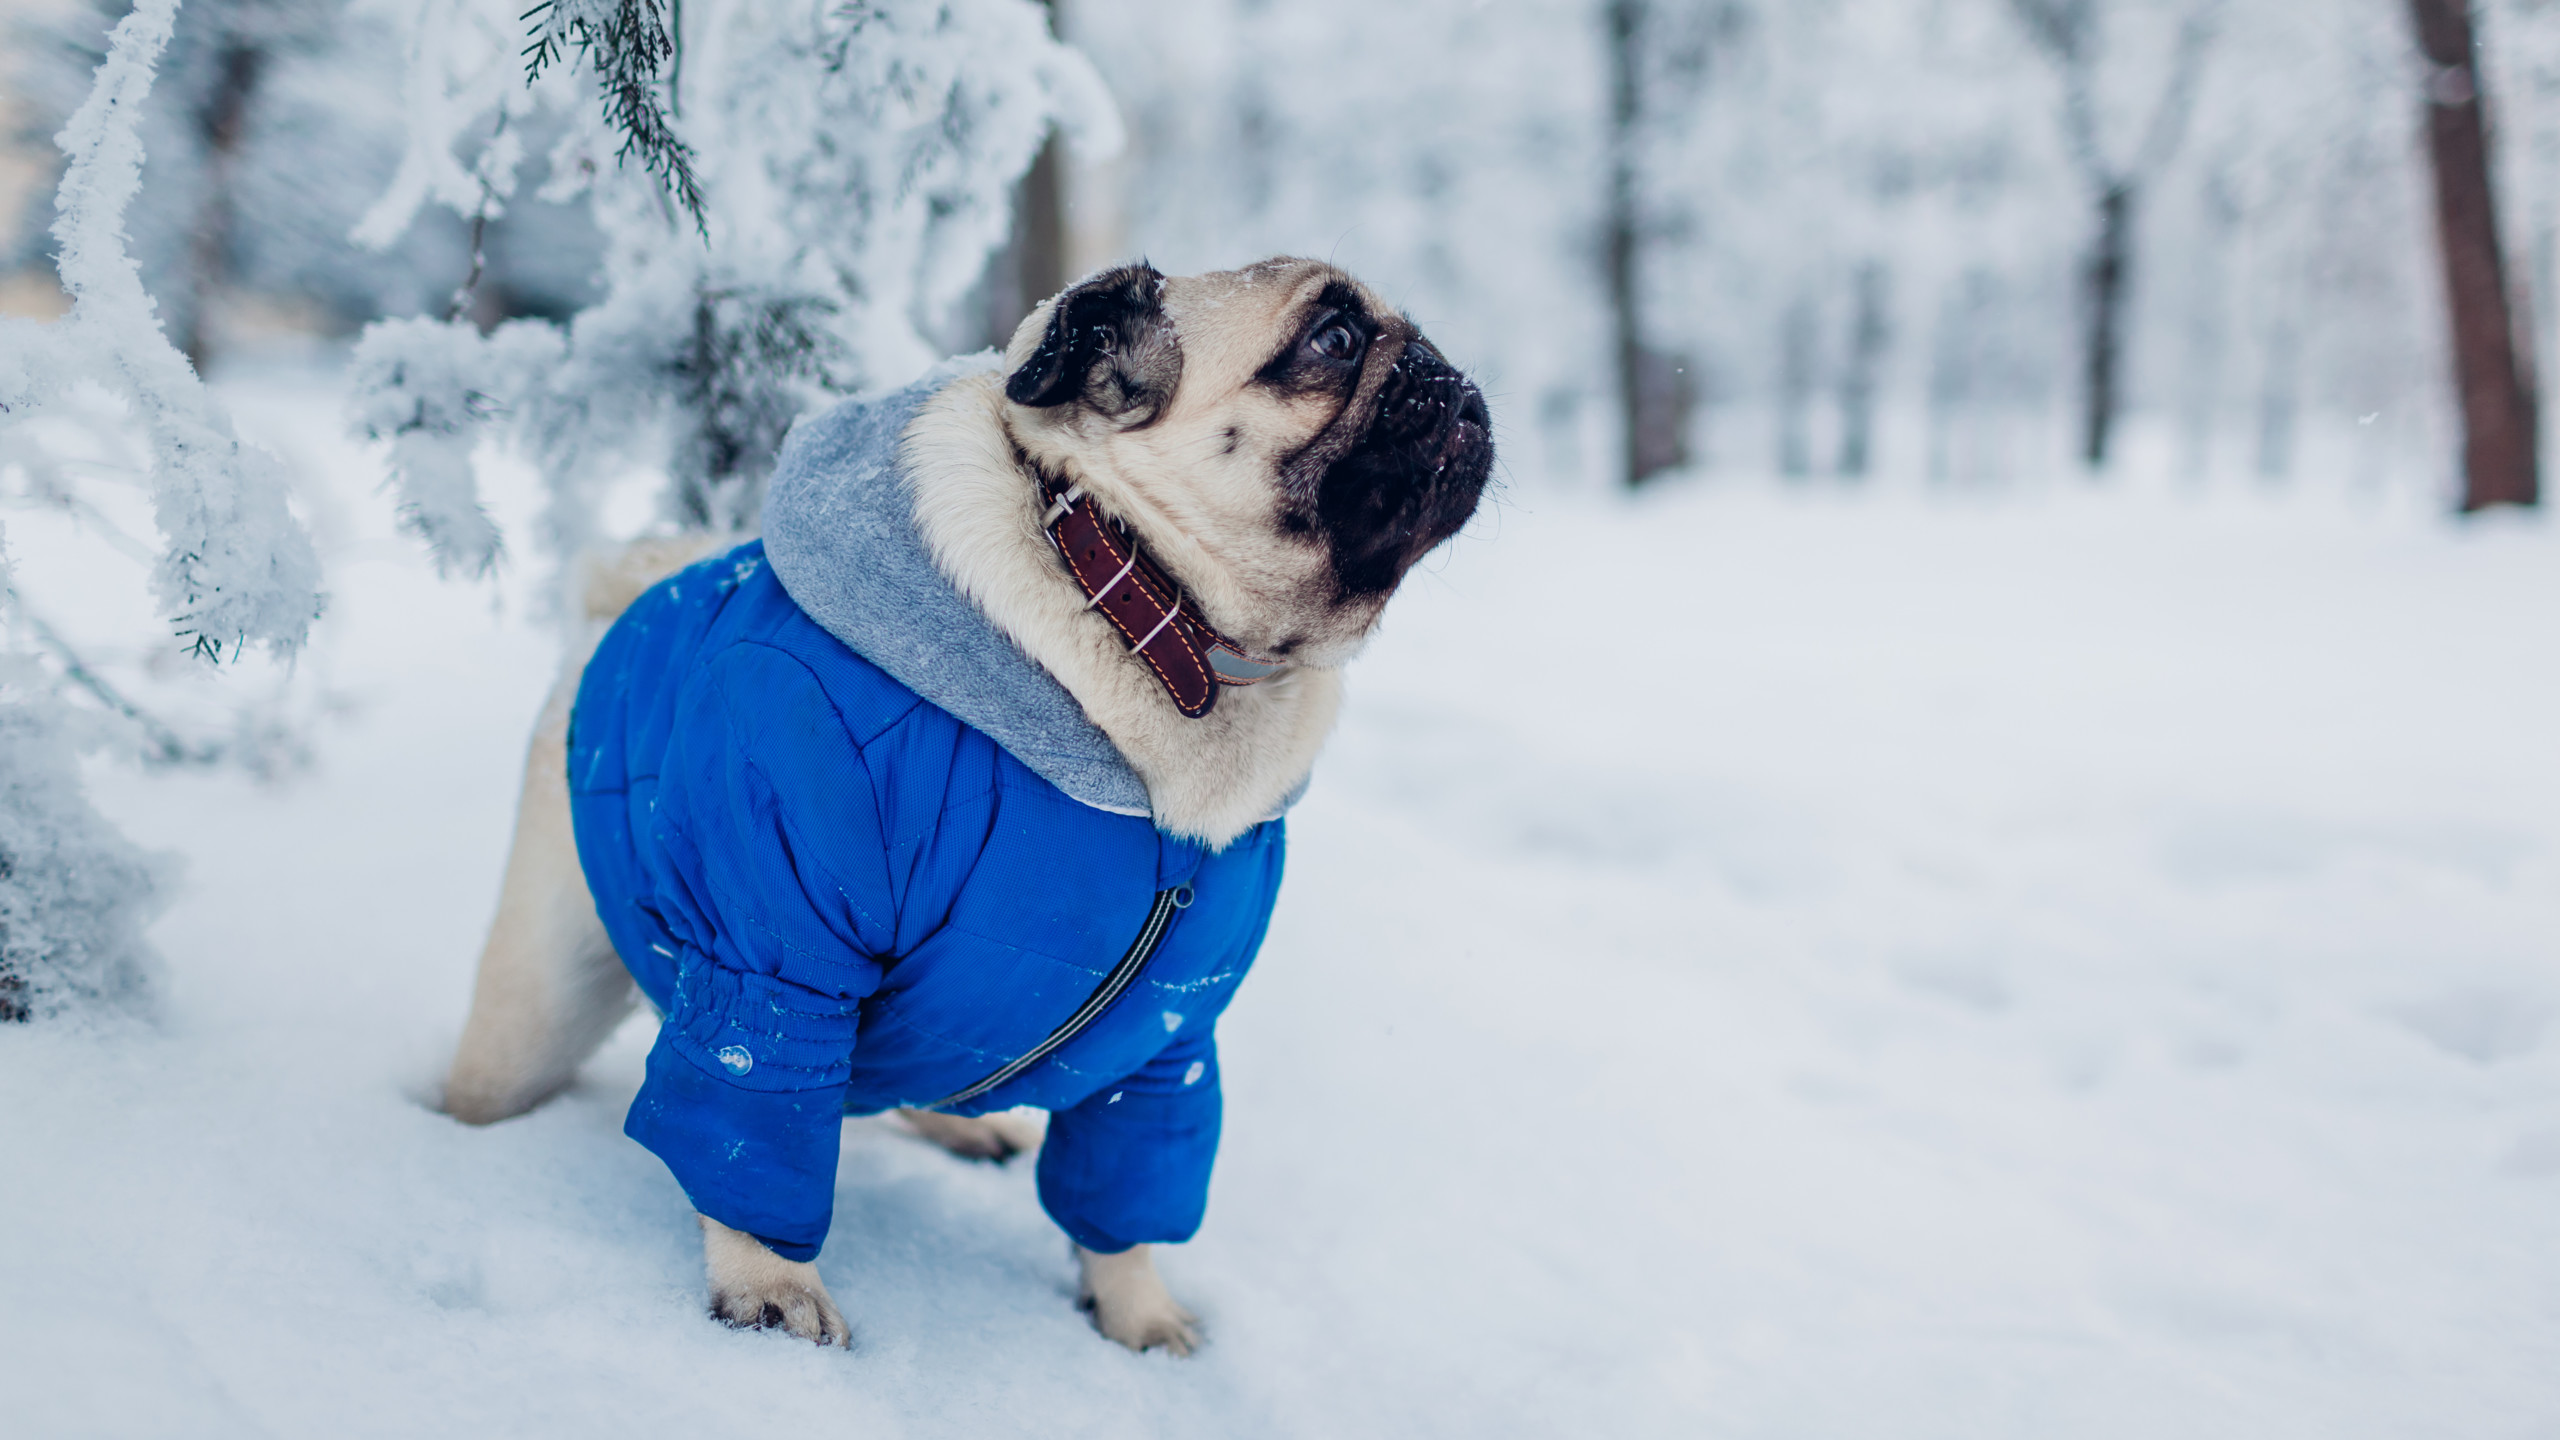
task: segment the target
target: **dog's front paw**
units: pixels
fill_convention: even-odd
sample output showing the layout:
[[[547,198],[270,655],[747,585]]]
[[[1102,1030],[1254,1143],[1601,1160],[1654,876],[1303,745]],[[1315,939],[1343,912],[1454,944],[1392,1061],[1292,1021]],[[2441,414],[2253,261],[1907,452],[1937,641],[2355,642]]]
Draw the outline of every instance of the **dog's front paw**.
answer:
[[[712,1316],[734,1328],[779,1329],[819,1345],[851,1347],[850,1327],[826,1290],[815,1265],[780,1257],[752,1236],[701,1216]]]
[[[1137,1245],[1124,1252],[1107,1255],[1076,1247],[1082,1271],[1080,1303],[1091,1312],[1097,1328],[1107,1337],[1137,1352],[1162,1347],[1177,1356],[1189,1356],[1201,1343],[1198,1319],[1172,1298],[1154,1267],[1148,1245]]]

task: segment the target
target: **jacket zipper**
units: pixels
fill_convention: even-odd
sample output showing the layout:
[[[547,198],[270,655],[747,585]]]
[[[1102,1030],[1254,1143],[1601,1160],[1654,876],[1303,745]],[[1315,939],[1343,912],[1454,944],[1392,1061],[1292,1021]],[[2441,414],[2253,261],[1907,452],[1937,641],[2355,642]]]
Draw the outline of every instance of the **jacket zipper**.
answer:
[[[1193,892],[1188,884],[1157,892],[1148,917],[1126,954],[1078,1009],[1036,1046],[974,1084],[917,1108],[939,1110],[979,1098],[1022,1074],[1072,1040],[1096,1020],[1124,993],[1160,946],[1177,910],[1189,907]]]

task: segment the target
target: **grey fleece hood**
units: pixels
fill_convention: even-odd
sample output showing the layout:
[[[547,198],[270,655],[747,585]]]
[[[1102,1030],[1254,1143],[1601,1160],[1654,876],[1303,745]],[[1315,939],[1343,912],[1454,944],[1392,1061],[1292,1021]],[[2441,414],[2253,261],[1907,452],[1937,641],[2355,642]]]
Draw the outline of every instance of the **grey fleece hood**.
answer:
[[[802,420],[790,431],[769,484],[761,522],[766,555],[789,598],[826,631],[909,689],[991,739],[1037,774],[1082,804],[1116,813],[1148,817],[1152,812],[1145,783],[1062,685],[1003,634],[938,570],[917,530],[898,459],[900,436],[920,406],[946,383],[999,364],[993,351],[947,362],[904,390],[877,399],[850,401]]]

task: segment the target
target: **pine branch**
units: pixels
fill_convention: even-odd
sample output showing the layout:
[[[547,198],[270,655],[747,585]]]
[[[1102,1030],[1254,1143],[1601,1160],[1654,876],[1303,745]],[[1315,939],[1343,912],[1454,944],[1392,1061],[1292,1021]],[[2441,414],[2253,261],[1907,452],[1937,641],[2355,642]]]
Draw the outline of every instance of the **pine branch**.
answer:
[[[699,233],[708,239],[704,197],[693,169],[694,150],[676,134],[658,87],[659,69],[678,59],[680,42],[668,23],[665,0],[544,0],[518,17],[532,25],[524,52],[528,85],[554,65],[565,63],[572,48],[592,67],[601,89],[604,117],[623,138],[615,157],[620,164],[637,157],[646,172],[659,179],[674,201],[692,217]]]

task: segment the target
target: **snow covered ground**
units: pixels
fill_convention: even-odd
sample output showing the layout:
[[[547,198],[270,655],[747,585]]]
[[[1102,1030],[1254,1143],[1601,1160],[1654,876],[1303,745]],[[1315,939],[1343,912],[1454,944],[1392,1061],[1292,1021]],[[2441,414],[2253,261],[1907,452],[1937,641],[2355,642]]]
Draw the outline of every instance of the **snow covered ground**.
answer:
[[[850,1356],[711,1324],[683,1197],[618,1127],[650,1037],[635,1020],[569,1096],[525,1120],[471,1132],[426,1109],[497,885],[521,738],[553,662],[523,574],[493,592],[435,582],[311,389],[248,386],[242,416],[322,472],[309,495],[336,597],[312,672],[351,701],[308,775],[282,785],[98,771],[102,802],[139,837],[185,856],[157,1028],[0,1032],[0,1430],[12,1436],[670,1435],[2374,1437],[2551,1435],[2560,1420],[2560,540],[2534,521],[2455,526],[2406,503],[2031,486],[1996,501],[1823,497],[1722,481],[1621,503],[1513,493],[1398,600],[1292,834],[1292,875],[1267,950],[1221,1033],[1230,1116],[1208,1227],[1164,1266],[1212,1336],[1193,1361],[1121,1353],[1072,1310],[1066,1247],[1037,1211],[1027,1168],[970,1167],[872,1121],[848,1125],[827,1277],[860,1331]]]

